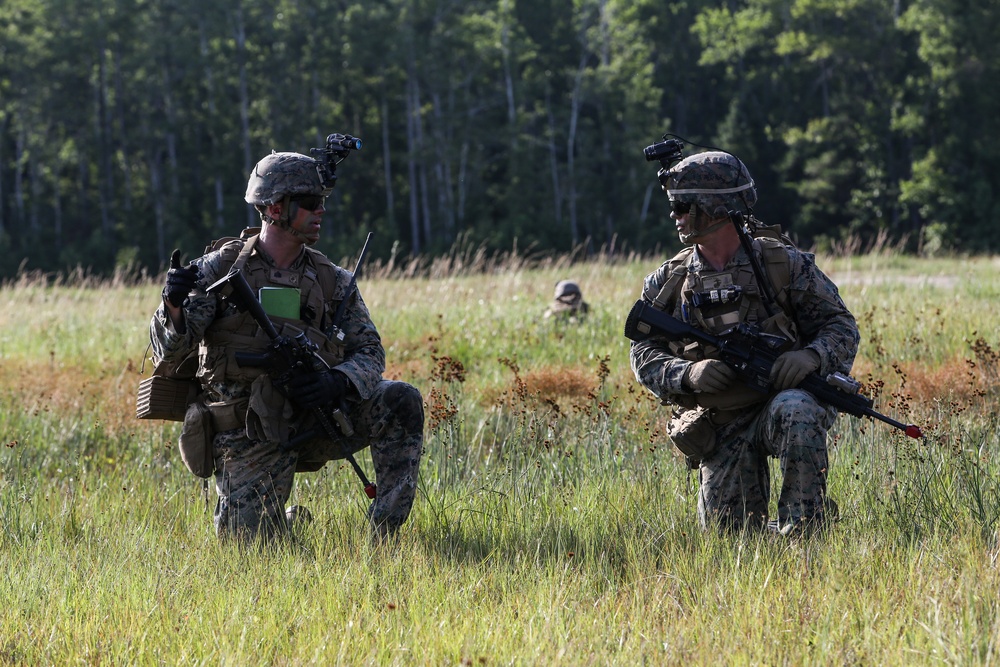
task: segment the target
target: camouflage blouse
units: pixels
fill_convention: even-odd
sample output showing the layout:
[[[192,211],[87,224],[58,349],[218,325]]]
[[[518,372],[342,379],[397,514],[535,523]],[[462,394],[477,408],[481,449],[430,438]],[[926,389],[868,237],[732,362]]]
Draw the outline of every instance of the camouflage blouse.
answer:
[[[789,256],[789,286],[791,310],[789,314],[796,323],[802,346],[816,352],[820,359],[819,374],[824,375],[837,371],[849,373],[860,342],[860,338],[856,321],[842,300],[835,284],[816,266],[814,255],[786,245]],[[653,339],[632,343],[630,353],[631,366],[638,381],[651,392],[665,402],[676,403],[678,398],[693,395],[681,384],[684,373],[692,362],[672,355],[664,339]],[[645,278],[643,294],[656,294],[667,280],[669,261]],[[725,268],[734,272],[749,265],[749,258],[741,247]],[[696,248],[688,266],[689,272],[695,274],[708,270]],[[681,319],[681,300],[676,298],[672,315]]]
[[[199,271],[199,282],[183,307],[186,329],[185,333],[178,333],[173,327],[163,305],[157,309],[150,323],[150,337],[155,362],[178,363],[203,343],[206,330],[219,317],[235,315],[237,311],[233,305],[223,300],[221,296],[205,292],[205,288],[224,276],[232,264],[232,260],[225,260],[221,249],[202,256],[193,262]],[[385,353],[378,333],[360,293],[355,291],[344,311],[339,327],[346,335],[344,341],[344,360],[336,369],[346,374],[363,400],[370,397],[381,378],[385,367]],[[250,395],[250,383],[245,381],[224,380],[205,387],[210,399],[216,401],[243,397]],[[322,294],[327,316],[323,320],[328,321],[347,292],[352,273],[335,266],[336,286],[332,294]],[[263,249],[257,246],[248,260],[248,265],[252,262],[262,262],[268,269],[276,269],[274,262]],[[302,271],[308,252],[317,252],[305,247],[288,271]],[[328,338],[333,336],[334,328],[331,322],[323,331]],[[204,374],[205,368],[199,368],[199,378]]]

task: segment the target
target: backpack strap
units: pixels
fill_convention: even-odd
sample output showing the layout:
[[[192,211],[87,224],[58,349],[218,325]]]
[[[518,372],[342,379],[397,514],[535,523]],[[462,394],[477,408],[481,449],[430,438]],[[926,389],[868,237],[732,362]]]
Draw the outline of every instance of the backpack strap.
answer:
[[[786,313],[790,313],[790,259],[785,244],[780,240],[775,240],[769,237],[754,238],[754,244],[760,251],[763,261],[763,269],[775,295],[779,307]]]
[[[693,254],[694,247],[686,247],[665,264],[668,271],[665,281],[660,289],[654,294],[652,288],[647,289],[644,295],[648,298],[657,309],[666,312],[672,310],[688,272],[688,265]]]

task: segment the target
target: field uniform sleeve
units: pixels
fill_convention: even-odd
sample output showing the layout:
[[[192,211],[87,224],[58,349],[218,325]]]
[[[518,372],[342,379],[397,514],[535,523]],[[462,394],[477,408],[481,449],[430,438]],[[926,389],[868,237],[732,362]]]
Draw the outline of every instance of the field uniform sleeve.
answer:
[[[836,371],[849,373],[860,343],[860,336],[856,320],[841,298],[837,286],[816,266],[814,257],[811,253],[793,252],[791,258],[790,293],[793,312],[804,347],[815,351],[820,357],[819,375],[825,375]]]
[[[343,362],[337,366],[337,370],[345,372],[363,400],[369,398],[382,378],[385,367],[385,354],[379,334],[359,291],[356,291],[345,309],[340,327],[345,334],[345,357]]]
[[[639,342],[633,341],[630,348],[630,361],[632,370],[639,383],[663,401],[684,404],[693,402],[693,399],[685,401],[683,397],[690,397],[694,395],[682,386],[682,380],[685,372],[692,362],[675,356],[670,351],[664,338],[652,338]],[[658,293],[666,279],[665,265],[645,278],[642,300],[651,304],[652,300],[646,295]]]
[[[207,328],[215,318],[218,302],[217,297],[204,292],[204,288],[215,281],[219,267],[219,253],[212,253],[197,259],[193,262],[198,268],[200,275],[197,285],[182,308],[186,327],[185,333],[178,333],[173,326],[162,302],[153,315],[150,325],[150,339],[155,362],[179,362],[198,346]]]

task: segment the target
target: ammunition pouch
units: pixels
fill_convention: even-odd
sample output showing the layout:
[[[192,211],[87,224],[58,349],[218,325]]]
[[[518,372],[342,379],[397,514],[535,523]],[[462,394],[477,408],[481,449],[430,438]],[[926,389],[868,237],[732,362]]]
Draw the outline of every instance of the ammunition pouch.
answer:
[[[215,470],[214,455],[214,436],[218,433],[238,428],[244,428],[246,418],[248,399],[242,398],[228,401],[214,402],[206,402],[202,399],[196,400],[189,404],[185,416],[179,441],[180,455],[186,467],[198,477],[207,478],[213,475]]]
[[[667,433],[675,447],[690,459],[699,461],[709,457],[714,453],[717,447],[716,427],[712,421],[710,411],[704,408],[699,407],[692,409],[675,411],[672,418],[667,426]]]
[[[212,426],[211,411],[202,401],[196,400],[189,405],[186,412],[179,441],[179,449],[182,460],[190,472],[201,478],[208,478],[214,474],[214,448],[213,444],[214,430]]]

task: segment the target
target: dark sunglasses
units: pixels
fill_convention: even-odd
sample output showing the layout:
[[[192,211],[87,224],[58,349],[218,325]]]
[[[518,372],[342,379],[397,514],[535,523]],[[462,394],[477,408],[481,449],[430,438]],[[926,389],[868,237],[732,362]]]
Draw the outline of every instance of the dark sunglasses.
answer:
[[[678,217],[689,213],[692,206],[691,202],[685,202],[674,200],[670,201],[671,210]]]
[[[303,195],[292,197],[291,201],[296,203],[301,208],[310,211],[315,211],[324,206],[326,197],[319,195]]]

